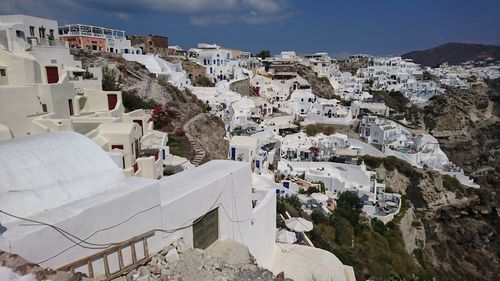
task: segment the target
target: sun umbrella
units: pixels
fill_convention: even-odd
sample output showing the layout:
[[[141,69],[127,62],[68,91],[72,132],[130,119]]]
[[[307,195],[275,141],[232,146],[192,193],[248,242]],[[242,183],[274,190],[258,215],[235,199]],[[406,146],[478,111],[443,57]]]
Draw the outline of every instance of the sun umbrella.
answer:
[[[277,233],[276,239],[277,241],[278,242],[292,244],[297,241],[297,240],[296,236],[294,232],[287,231],[286,229],[280,229]]]
[[[285,224],[287,228],[293,231],[298,232],[304,232],[311,231],[313,228],[313,223],[309,221],[299,217],[297,218],[292,218],[285,220]]]

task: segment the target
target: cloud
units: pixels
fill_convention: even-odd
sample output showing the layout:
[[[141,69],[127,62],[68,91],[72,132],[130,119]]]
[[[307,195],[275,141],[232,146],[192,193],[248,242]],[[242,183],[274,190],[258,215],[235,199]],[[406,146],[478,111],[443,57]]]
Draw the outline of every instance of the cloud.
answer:
[[[269,13],[274,13],[278,12],[282,10],[287,6],[288,6],[285,1],[281,1],[273,0],[272,1],[266,0],[242,0],[242,3],[252,9],[260,12]]]
[[[36,15],[40,17],[53,18],[57,18],[58,14],[57,10],[62,11],[62,9],[53,9],[54,5],[57,7],[61,7],[65,1],[54,0],[46,1],[20,0],[2,0],[0,3],[0,14],[21,14]]]
[[[273,14],[259,13],[255,11],[250,11],[249,13],[242,15],[239,19],[241,22],[252,25],[260,25],[272,23],[282,22],[296,14],[296,12],[289,12],[277,14]]]
[[[96,11],[100,11],[122,20],[127,21],[139,14],[157,13],[178,14],[187,17],[190,23],[197,26],[222,25],[234,23],[257,24],[265,24],[273,22],[283,21],[293,15],[288,0],[144,0],[140,1],[134,0],[88,0],[84,1],[78,0],[0,0],[0,12],[4,14],[20,13],[63,20],[76,21],[81,13]]]
[[[221,25],[233,23],[235,21],[235,17],[233,15],[229,14],[217,14],[219,15],[207,16],[199,15],[195,16],[191,16],[190,19],[191,24],[198,26],[206,26],[215,24],[217,25]]]
[[[91,6],[97,9],[112,11],[116,11],[128,13],[149,12],[190,14],[206,12],[219,12],[228,11],[236,8],[239,1],[237,0],[144,0],[140,1],[134,0],[108,0],[104,1],[100,0],[87,0],[85,2],[87,6]],[[72,0],[76,2],[82,2],[78,0]]]

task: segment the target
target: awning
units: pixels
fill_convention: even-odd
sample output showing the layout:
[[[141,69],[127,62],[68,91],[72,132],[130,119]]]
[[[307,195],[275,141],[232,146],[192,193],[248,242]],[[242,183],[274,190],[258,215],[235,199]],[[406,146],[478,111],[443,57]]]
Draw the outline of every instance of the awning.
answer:
[[[282,243],[292,244],[296,242],[297,240],[296,235],[294,232],[288,231],[285,229],[280,229],[277,233],[276,237],[276,241]]]
[[[297,232],[304,232],[311,231],[313,228],[313,223],[303,218],[298,217],[300,218],[295,218],[287,219],[285,222],[286,227],[291,230]]]

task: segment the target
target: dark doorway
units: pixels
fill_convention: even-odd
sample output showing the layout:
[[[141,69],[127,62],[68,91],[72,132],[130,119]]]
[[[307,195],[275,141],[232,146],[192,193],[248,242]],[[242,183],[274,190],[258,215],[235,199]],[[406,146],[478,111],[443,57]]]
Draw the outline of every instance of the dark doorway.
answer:
[[[206,249],[208,247],[213,243],[218,240],[218,233],[219,235],[218,226],[218,208],[211,211],[204,216],[198,219],[194,222],[193,229],[193,242],[194,248]]]
[[[58,83],[59,80],[58,69],[57,67],[49,66],[46,67],[47,81],[49,84]]]
[[[70,99],[68,100],[69,112],[70,116],[73,116],[74,114],[73,110],[73,106],[72,99]]]
[[[115,94],[109,94],[107,95],[108,99],[108,108],[109,110],[113,110],[116,106],[117,102],[117,95]]]

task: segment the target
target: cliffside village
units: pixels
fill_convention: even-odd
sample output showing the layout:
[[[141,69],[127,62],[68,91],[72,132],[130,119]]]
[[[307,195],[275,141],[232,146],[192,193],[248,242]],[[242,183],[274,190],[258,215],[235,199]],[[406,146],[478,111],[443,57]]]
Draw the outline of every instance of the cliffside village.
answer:
[[[259,266],[294,280],[307,280],[311,275],[320,280],[355,280],[353,268],[343,264],[335,255],[314,246],[306,234],[314,225],[303,218],[283,217],[287,227],[277,229],[276,196],[297,196],[305,213],[310,214],[317,208],[327,216],[335,209],[337,198],[344,192],[352,192],[362,200],[365,215],[388,224],[401,209],[401,195],[391,192],[390,187],[362,162],[363,156],[385,157],[394,156],[418,168],[427,168],[454,177],[467,187],[480,188],[463,171],[448,159],[434,136],[415,130],[406,118],[395,118],[397,111],[372,94],[377,91],[398,92],[417,106],[424,105],[435,96],[447,94],[445,86],[467,89],[473,85],[471,77],[500,78],[500,67],[469,64],[431,68],[397,57],[374,57],[367,55],[355,55],[341,61],[332,58],[326,53],[300,55],[293,51],[284,51],[272,57],[257,57],[248,52],[212,44],[201,43],[187,50],[169,44],[166,35],[128,35],[121,30],[84,24],[60,25],[54,20],[22,15],[0,16],[0,250],[18,254],[30,262],[56,269],[82,272],[91,277],[114,278],[180,239],[195,248],[208,248],[215,242],[228,238],[245,245]],[[201,165],[171,152],[168,145],[169,135],[153,125],[150,110],[141,109],[126,112],[121,91],[104,91],[102,87],[103,74],[101,67],[85,67],[71,55],[70,50],[80,50],[92,54],[101,53],[143,65],[153,77],[161,77],[179,89],[188,89],[205,104],[210,114],[224,121],[229,147],[226,160],[213,160]],[[312,86],[298,70],[302,67],[310,68],[319,80],[331,85],[335,93],[332,97],[315,95]],[[310,125],[344,127],[352,131],[308,133],[300,129]],[[186,71],[178,60],[191,62],[202,68],[203,72]],[[192,86],[202,76],[208,80],[210,87]],[[166,167],[175,167],[176,174],[167,176]],[[345,67],[348,63],[361,65],[353,71]],[[127,241],[128,245],[115,247],[117,243]]]

